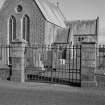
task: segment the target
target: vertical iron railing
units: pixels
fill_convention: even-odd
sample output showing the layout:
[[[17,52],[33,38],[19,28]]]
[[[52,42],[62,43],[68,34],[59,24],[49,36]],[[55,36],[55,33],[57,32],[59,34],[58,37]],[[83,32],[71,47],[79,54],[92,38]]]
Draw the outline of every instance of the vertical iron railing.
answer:
[[[99,70],[105,70],[105,45],[99,45],[98,49],[97,60],[98,58],[97,63],[98,61],[97,65],[98,63],[97,68]]]
[[[73,85],[77,85],[81,83],[81,78],[78,77],[81,77],[81,47],[79,46],[71,46],[67,44],[55,44],[57,45],[49,46],[51,45],[33,46],[27,46],[25,49],[25,55],[24,59],[25,63],[24,69],[25,67],[25,81],[29,81],[44,82],[56,83],[63,84]],[[4,63],[9,59],[9,63],[8,66],[12,66],[12,60],[11,56],[12,52],[10,51],[14,46],[6,46],[5,49],[10,49],[8,50],[4,50],[6,54],[8,51],[9,51],[9,57],[8,59],[7,56],[8,55],[4,54],[5,57],[3,59],[5,58],[5,61],[1,60],[2,65]],[[3,50],[4,46],[0,46],[1,53],[2,55]],[[12,74],[12,68],[10,71],[10,77]],[[78,62],[80,62],[80,66],[79,64]]]
[[[86,48],[82,49],[82,46],[80,45],[76,46],[72,46],[64,44],[56,44],[58,45],[49,46],[51,45],[45,46],[27,46],[26,49],[27,49],[25,53],[26,54],[25,57],[26,60],[25,72],[26,81],[49,82],[54,83],[67,84],[71,85],[69,84],[81,85],[81,70],[83,66],[82,63],[84,59],[82,59],[82,56],[83,52],[81,51],[87,52]],[[1,45],[0,48],[0,61],[1,65],[4,64],[8,65],[8,67],[10,63],[11,67],[12,65],[11,59],[12,59],[10,55],[11,51],[9,50],[13,48],[13,46],[3,45]],[[96,59],[97,63],[97,70],[101,70],[105,71],[105,45],[100,45],[96,47],[96,51],[97,55]],[[87,55],[95,55],[90,52],[93,51],[93,47],[89,46],[89,50],[90,49]],[[93,58],[89,58],[91,59],[87,59],[90,61],[89,64],[90,64],[91,60],[93,60],[92,62],[94,62],[94,59]],[[9,51],[10,56],[7,56],[8,51]],[[12,70],[12,69],[11,68],[10,75],[12,75]],[[64,53],[64,51],[66,48],[66,53]],[[42,56],[42,60],[41,61],[40,56]],[[63,54],[65,54],[66,57],[65,58]],[[61,46],[61,50],[60,48],[59,46]],[[8,61],[9,58],[9,64]],[[83,68],[86,69],[86,67]],[[1,75],[3,75],[2,72]],[[85,53],[84,55],[86,56]],[[49,56],[48,54],[49,52]],[[87,67],[88,69],[88,66]],[[90,69],[90,66],[89,67]]]
[[[80,45],[80,76],[79,74],[80,82],[80,87],[81,85],[82,77],[81,76],[82,64],[82,45]]]
[[[62,44],[63,45],[57,44],[59,45],[47,46],[47,49],[46,46],[42,49],[46,52],[42,52],[42,55],[48,54],[49,52],[49,55],[45,56],[48,58],[43,58],[42,57],[43,61],[37,61],[37,59],[35,59],[35,62],[43,62],[44,65],[44,70],[41,70],[41,67],[39,67],[40,69],[39,71],[38,68],[34,67],[36,66],[34,65],[31,70],[27,67],[25,68],[27,79],[26,81],[31,81],[29,80],[37,81],[48,82],[55,83],[76,85],[80,86],[79,85],[81,81],[79,77],[80,77],[81,69],[79,65],[78,67],[78,61],[77,63],[78,59],[81,63],[80,56],[79,54],[79,58],[77,54],[79,51],[81,54],[81,47],[75,46],[69,46]],[[47,60],[49,61],[45,61],[45,59]],[[45,62],[47,63],[44,64],[44,62]],[[38,49],[35,50],[38,51]],[[39,66],[41,65],[39,64],[38,64]],[[28,73],[29,71],[30,73],[30,74]],[[35,55],[38,56],[40,55]],[[65,52],[66,50],[66,54]],[[74,54],[71,54],[72,53]],[[27,57],[26,58],[27,60]]]

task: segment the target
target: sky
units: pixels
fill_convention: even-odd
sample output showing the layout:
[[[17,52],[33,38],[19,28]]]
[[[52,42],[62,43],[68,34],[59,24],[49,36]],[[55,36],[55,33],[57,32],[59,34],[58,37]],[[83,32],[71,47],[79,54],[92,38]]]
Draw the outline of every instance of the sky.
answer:
[[[105,0],[61,0],[61,2],[59,6],[62,11],[64,15],[67,19],[68,20],[72,21],[73,20],[85,20],[90,19],[88,20],[95,19],[98,17],[99,17],[99,41],[100,43],[103,42],[101,43],[105,42]]]

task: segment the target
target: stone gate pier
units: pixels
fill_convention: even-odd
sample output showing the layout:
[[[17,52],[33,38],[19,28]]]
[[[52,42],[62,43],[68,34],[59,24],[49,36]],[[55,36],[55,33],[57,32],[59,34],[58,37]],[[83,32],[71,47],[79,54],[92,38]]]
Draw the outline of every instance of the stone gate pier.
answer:
[[[24,55],[26,43],[24,40],[20,40],[22,41],[17,41],[13,42],[10,48],[10,55],[12,62],[11,61],[12,65],[12,73],[11,80],[13,81],[22,82],[26,81],[25,80],[24,74],[25,76],[24,71]]]
[[[96,66],[96,43],[94,42],[83,42],[81,48],[81,53],[82,51],[81,56],[81,82],[82,86],[88,87],[89,86],[96,86],[95,74]]]

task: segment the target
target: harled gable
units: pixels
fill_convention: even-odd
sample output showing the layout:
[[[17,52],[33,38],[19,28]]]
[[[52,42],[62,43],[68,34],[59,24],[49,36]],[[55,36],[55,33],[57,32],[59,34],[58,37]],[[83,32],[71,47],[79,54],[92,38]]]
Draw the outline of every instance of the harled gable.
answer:
[[[65,19],[61,11],[57,6],[52,3],[51,3],[47,0],[34,0],[34,1],[38,6],[41,12],[47,21],[60,27],[65,28],[66,28],[65,22],[64,24]],[[7,0],[0,0],[0,8],[1,10],[3,6],[6,1],[9,1]]]

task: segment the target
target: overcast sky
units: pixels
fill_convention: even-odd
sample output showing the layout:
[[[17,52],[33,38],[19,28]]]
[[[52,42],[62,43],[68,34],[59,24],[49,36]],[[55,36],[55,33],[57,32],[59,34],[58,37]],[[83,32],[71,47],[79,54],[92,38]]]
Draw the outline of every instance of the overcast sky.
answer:
[[[100,20],[99,23],[100,21],[100,34],[101,34],[100,36],[103,36],[103,33],[105,33],[105,0],[61,0],[61,2],[60,7],[63,13],[68,20],[79,20],[77,19],[81,20],[84,19],[82,20],[91,19],[96,19],[97,17],[98,16]],[[102,41],[101,39],[104,39],[101,37],[100,38],[99,40]],[[105,34],[104,35],[105,37]],[[105,42],[105,39],[104,40]]]

